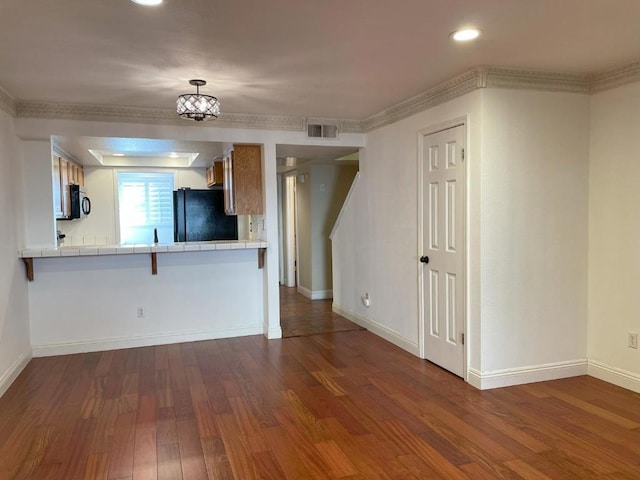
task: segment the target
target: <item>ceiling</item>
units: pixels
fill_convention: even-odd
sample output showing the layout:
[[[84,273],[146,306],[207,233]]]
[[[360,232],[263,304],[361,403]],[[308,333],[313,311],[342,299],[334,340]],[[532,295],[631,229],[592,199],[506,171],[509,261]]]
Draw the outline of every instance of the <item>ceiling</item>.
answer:
[[[194,77],[209,81],[202,91],[220,98],[223,113],[288,115],[352,119],[364,119],[477,65],[494,65],[579,73],[602,71],[640,58],[640,0],[339,0],[237,0],[233,1],[167,0],[160,7],[143,7],[126,0],[1,0],[0,15],[0,84],[15,100],[175,109],[176,95],[194,90],[187,82]],[[455,44],[448,36],[455,28],[471,24],[483,29],[483,34],[475,43]]]
[[[195,77],[209,81],[201,92],[218,96],[223,113],[251,114],[362,120],[474,67],[488,65],[583,74],[598,72],[640,59],[640,0],[339,0],[237,0],[229,2],[198,0],[166,0],[160,7],[143,7],[126,0],[1,0],[0,13],[0,87],[17,101],[124,107],[174,109],[177,95],[194,90],[187,82]],[[101,156],[120,149],[128,155],[128,165],[167,165],[169,152],[199,152],[191,166],[205,166],[223,151],[220,143],[140,139],[56,138],[58,145],[87,166],[101,164],[88,150],[99,150]],[[276,148],[281,172],[310,161],[325,162],[353,153],[354,149],[281,145]],[[448,37],[454,29],[473,24],[484,32],[476,42],[457,44]],[[285,157],[299,158],[295,163]]]

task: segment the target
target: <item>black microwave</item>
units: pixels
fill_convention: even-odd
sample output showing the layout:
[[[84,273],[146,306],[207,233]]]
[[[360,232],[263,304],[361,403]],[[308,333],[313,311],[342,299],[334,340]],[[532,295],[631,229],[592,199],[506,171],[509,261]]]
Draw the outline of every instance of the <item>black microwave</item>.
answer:
[[[90,214],[91,210],[91,203],[90,198],[87,196],[85,187],[78,185],[73,184],[69,185],[70,201],[70,210],[69,219],[80,219]]]

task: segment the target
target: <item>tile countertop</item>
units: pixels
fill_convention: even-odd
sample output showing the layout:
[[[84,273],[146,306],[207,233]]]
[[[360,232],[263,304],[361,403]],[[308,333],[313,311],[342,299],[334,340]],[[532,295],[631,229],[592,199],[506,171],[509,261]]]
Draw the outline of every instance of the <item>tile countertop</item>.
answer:
[[[185,242],[165,244],[108,245],[82,246],[64,246],[57,248],[27,248],[19,251],[18,253],[21,258],[94,256],[105,255],[184,252],[197,251],[227,250],[242,249],[258,249],[267,247],[267,242],[260,240],[225,240],[221,241],[195,242]]]

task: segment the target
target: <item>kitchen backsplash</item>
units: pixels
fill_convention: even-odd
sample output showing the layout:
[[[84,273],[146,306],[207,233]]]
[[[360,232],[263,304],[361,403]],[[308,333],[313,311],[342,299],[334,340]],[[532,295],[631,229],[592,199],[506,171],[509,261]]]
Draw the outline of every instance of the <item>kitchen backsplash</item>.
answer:
[[[264,215],[242,215],[238,217],[238,238],[249,240],[266,240],[266,232],[264,228]],[[88,246],[111,245],[118,243],[116,238],[105,235],[83,235],[78,232],[74,235],[70,235],[66,233],[62,227],[60,232],[66,234],[65,238],[58,244],[61,246]]]
[[[266,238],[266,232],[264,226],[264,215],[250,215],[250,229],[248,239],[255,240],[261,240]]]

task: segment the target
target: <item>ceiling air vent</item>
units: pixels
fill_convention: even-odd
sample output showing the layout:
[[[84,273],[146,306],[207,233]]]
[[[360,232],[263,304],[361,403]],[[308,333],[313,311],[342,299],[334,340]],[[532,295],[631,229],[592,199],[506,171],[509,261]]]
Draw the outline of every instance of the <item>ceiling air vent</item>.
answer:
[[[308,124],[307,127],[308,137],[315,138],[337,138],[338,129],[337,125],[310,124]]]

